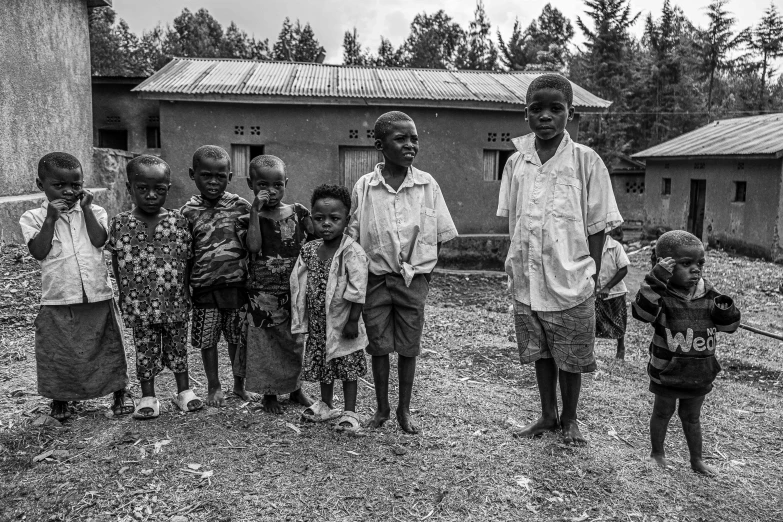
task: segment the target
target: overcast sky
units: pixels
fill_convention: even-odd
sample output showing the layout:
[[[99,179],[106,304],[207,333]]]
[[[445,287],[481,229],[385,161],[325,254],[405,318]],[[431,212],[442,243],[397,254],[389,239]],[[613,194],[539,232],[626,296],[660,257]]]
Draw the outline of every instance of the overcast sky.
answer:
[[[392,2],[376,0],[147,0],[113,0],[114,8],[134,32],[140,33],[160,23],[166,25],[186,7],[193,11],[204,7],[226,27],[232,20],[242,29],[258,38],[275,41],[285,17],[311,23],[317,38],[327,51],[326,63],[342,63],[342,41],[344,32],[356,27],[363,46],[376,50],[382,34],[397,47],[408,34],[409,26],[415,14],[422,12],[433,13],[442,7],[457,22],[465,28],[472,19],[475,6],[475,0],[452,0],[448,2],[429,0],[396,0]],[[510,34],[515,18],[519,18],[523,28],[539,15],[544,3],[518,0],[485,0],[485,7],[495,32],[499,28],[505,38]],[[756,25],[771,0],[731,0],[728,6],[738,20],[738,28]],[[584,4],[582,0],[550,0],[551,4],[559,9],[573,22],[576,33],[575,44],[582,42],[582,35],[575,23],[578,16],[584,17]],[[698,25],[706,25],[707,20],[703,10],[710,0],[674,0],[673,3],[682,7],[688,17]],[[642,19],[650,12],[657,18],[664,0],[631,0],[632,9],[643,14],[636,26],[636,32],[640,33],[643,27]],[[782,0],[774,0],[778,8],[783,11]]]

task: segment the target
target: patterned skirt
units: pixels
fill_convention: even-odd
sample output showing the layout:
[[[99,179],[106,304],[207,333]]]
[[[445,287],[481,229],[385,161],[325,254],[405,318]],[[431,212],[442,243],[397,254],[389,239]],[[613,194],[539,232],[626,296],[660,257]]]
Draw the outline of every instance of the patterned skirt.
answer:
[[[627,320],[627,309],[625,295],[603,300],[599,298],[595,299],[596,337],[611,339],[618,339],[625,336]]]

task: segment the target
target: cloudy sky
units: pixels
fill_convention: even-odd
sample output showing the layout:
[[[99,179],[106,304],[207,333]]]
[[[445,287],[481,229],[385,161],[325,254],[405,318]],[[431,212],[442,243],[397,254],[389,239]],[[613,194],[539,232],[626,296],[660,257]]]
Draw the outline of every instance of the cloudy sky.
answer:
[[[429,0],[397,0],[393,2],[377,0],[129,0],[114,0],[114,8],[128,23],[133,31],[139,33],[156,25],[168,23],[186,7],[193,11],[203,7],[225,26],[233,20],[242,29],[258,38],[276,41],[284,17],[310,22],[316,36],[327,52],[326,63],[340,63],[342,59],[342,39],[345,31],[357,27],[362,45],[375,51],[382,35],[398,46],[407,35],[409,26],[415,14],[422,12],[432,13],[442,8],[457,22],[465,28],[473,16],[475,0],[452,0],[448,2]],[[517,0],[485,0],[485,6],[494,30],[500,29],[504,37],[509,34],[517,16],[524,27],[541,12],[542,3]],[[738,21],[739,28],[755,25],[771,0],[732,0],[728,6]],[[707,25],[704,8],[710,0],[674,0],[673,3],[681,6],[689,18],[699,25]],[[578,16],[585,17],[583,0],[551,0],[551,4],[561,10],[574,24]],[[651,11],[657,18],[664,0],[631,0],[632,8],[644,17]],[[575,44],[579,44],[582,38],[581,32],[576,28]],[[640,32],[644,24],[639,21],[635,31]],[[773,0],[781,10],[780,0]]]

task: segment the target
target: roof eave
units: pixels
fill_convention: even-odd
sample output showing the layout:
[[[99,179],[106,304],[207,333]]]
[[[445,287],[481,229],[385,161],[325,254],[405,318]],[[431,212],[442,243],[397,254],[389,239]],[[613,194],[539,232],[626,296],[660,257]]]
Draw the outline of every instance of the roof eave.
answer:
[[[725,154],[721,155],[713,154],[697,155],[699,154],[685,155],[664,155],[648,154],[644,152],[635,154],[631,157],[635,159],[654,160],[679,160],[686,161],[712,159],[745,159],[749,160],[758,159],[778,159],[783,157],[783,150],[772,153],[736,154]]]
[[[87,8],[106,7],[112,7],[112,1],[114,0],[86,0]]]
[[[277,104],[296,105],[353,105],[368,106],[391,105],[404,105],[410,107],[425,107],[520,112],[524,112],[526,105],[510,103],[466,100],[438,100],[390,98],[338,97],[251,95],[212,94],[194,94],[143,92],[143,83],[131,91],[138,93],[139,98],[151,100],[224,103],[258,104],[263,105]],[[597,113],[605,111],[604,107],[575,106],[578,113]]]

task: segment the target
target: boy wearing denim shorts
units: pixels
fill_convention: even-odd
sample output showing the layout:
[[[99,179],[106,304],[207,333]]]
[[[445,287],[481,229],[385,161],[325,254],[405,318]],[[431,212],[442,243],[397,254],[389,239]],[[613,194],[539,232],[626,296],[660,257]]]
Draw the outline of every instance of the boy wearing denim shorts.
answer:
[[[412,163],[419,149],[418,135],[413,120],[402,112],[392,111],[379,117],[374,126],[375,148],[384,155],[384,162],[358,180],[353,189],[351,207],[355,210],[346,233],[359,242],[370,260],[367,290],[363,313],[368,339],[367,351],[372,357],[372,367],[378,408],[368,426],[378,428],[391,417],[388,393],[389,371],[389,353],[398,353],[399,401],[396,413],[399,425],[406,433],[419,433],[411,419],[410,406],[417,357],[420,353],[420,343],[424,322],[424,305],[429,289],[429,279],[437,261],[439,245],[456,237],[457,232],[438,185],[432,176],[413,167]]]
[[[193,251],[191,279],[193,305],[191,339],[192,347],[200,349],[208,384],[207,406],[221,407],[226,403],[219,378],[217,345],[222,333],[228,345],[229,356],[233,366],[241,330],[239,309],[246,303],[247,254],[238,237],[236,227],[238,218],[248,213],[251,207],[246,200],[225,190],[232,177],[230,157],[223,148],[206,144],[195,151],[189,174],[200,194],[193,196],[180,210],[189,222],[193,239]],[[246,401],[258,400],[261,396],[245,391],[244,378],[235,375],[233,393]]]
[[[544,74],[532,81],[527,92],[526,118],[532,133],[513,140],[518,152],[510,157],[503,171],[497,215],[508,218],[511,243],[505,265],[513,295],[517,341],[522,364],[534,362],[542,409],[541,417],[518,432],[518,436],[531,437],[562,429],[564,443],[585,444],[577,423],[577,406],[581,388],[581,374],[597,369],[594,355],[595,319],[594,301],[596,276],[599,272],[605,232],[623,223],[612,190],[609,174],[600,157],[590,148],[572,141],[565,127],[574,115],[572,87],[566,78],[555,74]],[[562,415],[558,416],[557,396],[558,379],[563,403]]]

